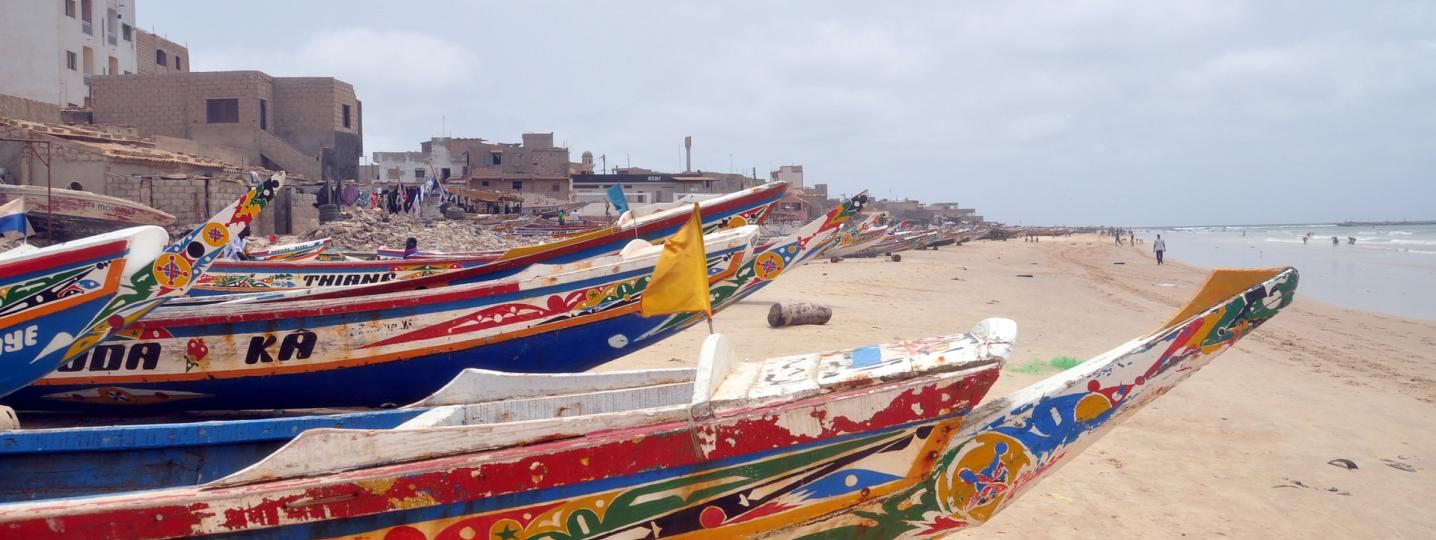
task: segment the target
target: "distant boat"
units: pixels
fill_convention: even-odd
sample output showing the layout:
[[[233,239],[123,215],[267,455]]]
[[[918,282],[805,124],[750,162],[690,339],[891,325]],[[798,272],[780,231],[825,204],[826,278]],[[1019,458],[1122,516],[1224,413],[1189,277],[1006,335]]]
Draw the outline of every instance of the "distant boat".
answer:
[[[174,224],[176,219],[173,215],[145,205],[124,199],[89,192],[58,188],[48,189],[44,186],[0,184],[0,205],[20,197],[25,197],[26,210],[33,226],[39,231],[50,231],[65,238],[75,238],[114,231],[121,228],[148,225],[166,226]]]

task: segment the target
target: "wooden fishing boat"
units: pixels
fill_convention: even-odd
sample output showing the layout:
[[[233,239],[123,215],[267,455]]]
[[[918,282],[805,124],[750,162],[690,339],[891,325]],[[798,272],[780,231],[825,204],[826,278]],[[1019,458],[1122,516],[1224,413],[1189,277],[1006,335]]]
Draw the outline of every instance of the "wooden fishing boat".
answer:
[[[504,254],[504,250],[472,252],[457,252],[425,251],[421,250],[410,256],[409,259],[462,258],[487,258],[491,261],[499,258]],[[405,259],[403,248],[390,248],[380,246],[370,258],[385,260]]]
[[[273,246],[256,250],[246,250],[245,254],[249,260],[262,261],[301,261],[315,259],[325,251],[331,242],[331,238],[323,238],[317,240]]]
[[[482,270],[465,274],[468,283],[505,277],[536,263],[563,263],[616,253],[635,238],[656,242],[673,234],[687,221],[692,209],[684,208],[645,216],[634,221],[534,246],[510,249],[497,258],[485,254],[480,256],[397,261],[304,261],[300,262],[220,261],[203,277],[190,294],[205,295],[280,291],[311,288],[349,288],[389,281],[413,279],[481,267]],[[782,197],[787,187],[785,183],[774,182],[702,202],[701,209],[705,231],[758,223],[767,215],[770,206]]]
[[[869,218],[873,220],[868,222],[865,227],[861,227],[841,235],[838,242],[834,244],[833,249],[824,255],[838,258],[854,256],[884,241],[890,230],[889,226],[876,224],[880,219]],[[878,214],[874,218],[881,218]]]
[[[152,226],[139,227],[46,248],[0,260],[0,321],[4,344],[3,368],[0,372],[0,397],[27,384],[65,363],[87,357],[91,348],[110,335],[125,328],[168,299],[181,296],[214,261],[233,235],[240,233],[273,197],[284,178],[282,174],[256,183],[252,189],[214,217],[168,246],[165,230]],[[131,365],[142,362],[149,353],[141,351],[111,361]]]
[[[749,361],[736,360],[723,335],[705,340],[692,381],[568,395],[564,404],[550,402],[512,420],[496,418],[486,403],[430,410],[392,430],[311,429],[254,466],[203,486],[0,505],[0,530],[11,536],[30,538],[166,538],[212,534],[272,538],[501,538],[568,537],[640,538],[700,533],[734,539],[801,523],[910,486],[936,465],[930,454],[946,446],[965,416],[993,384],[1016,335],[1014,323],[992,318],[964,334],[841,351]],[[555,417],[569,404],[583,412],[570,417]]]
[[[131,369],[109,363],[70,364],[4,400],[20,409],[211,408],[373,406],[411,402],[435,390],[461,369],[473,367],[503,371],[572,372],[585,370],[657,342],[704,320],[702,315],[682,314],[645,318],[638,313],[639,300],[650,276],[653,253],[641,265],[631,264],[620,272],[602,269],[599,259],[569,264],[592,277],[576,281],[536,268],[531,279],[446,287],[443,275],[352,290],[290,292],[282,299],[255,298],[242,303],[178,309],[156,314],[105,346],[123,350],[139,347],[157,351],[158,361]],[[717,313],[761,289],[813,256],[867,200],[861,195],[843,202],[793,235],[752,256],[736,248],[709,248],[712,304]]]
[[[465,367],[561,372],[580,371],[594,365],[589,352],[566,350],[614,315],[636,306],[663,248],[642,243],[624,254],[561,265],[535,265],[511,280],[360,296],[344,303],[328,299],[291,301],[280,305],[259,302],[227,303],[168,309],[153,315],[87,354],[76,357],[33,385],[4,399],[5,404],[24,410],[90,408],[156,409],[161,408],[214,409],[294,408],[397,405],[431,394]],[[715,233],[705,238],[711,273],[718,280],[732,275],[750,256],[758,228],[749,226]],[[626,353],[625,333],[617,333],[580,343]]]
[[[936,466],[910,487],[869,499],[848,512],[783,532],[788,537],[839,538],[891,538],[939,535],[983,523],[1138,410],[1164,394],[1291,303],[1298,281],[1298,272],[1290,268],[1255,270],[1216,270],[1192,301],[1154,332],[1001,399],[980,406],[967,417],[964,427],[934,455]]]
[[[26,429],[0,430],[0,476],[8,480],[0,485],[0,502],[39,500],[196,485],[222,478],[256,463],[307,430],[321,428],[376,429],[402,428],[404,423],[430,411],[476,403],[485,405],[468,409],[490,420],[514,421],[610,412],[602,407],[622,406],[622,402],[593,400],[595,396],[610,395],[621,390],[645,388],[640,392],[691,395],[694,369],[657,369],[629,372],[562,374],[517,374],[468,369],[434,394],[416,403],[394,409],[348,411],[323,414],[282,411],[250,411],[203,414],[192,413],[179,417],[107,417],[105,422],[124,421],[123,425],[99,425],[88,415],[46,413],[25,416]]]
[[[167,226],[176,222],[173,215],[145,205],[124,199],[89,192],[41,186],[0,184],[0,205],[18,198],[25,198],[27,212],[34,227],[41,231],[53,231],[59,238],[76,238],[113,231],[117,229],[144,225]]]
[[[165,231],[157,226],[132,228],[11,255],[0,258],[0,363],[0,395],[28,384],[52,369],[54,365],[29,368],[47,351],[68,346],[76,335],[84,335],[119,292],[122,279],[150,266],[159,255],[167,238]]]

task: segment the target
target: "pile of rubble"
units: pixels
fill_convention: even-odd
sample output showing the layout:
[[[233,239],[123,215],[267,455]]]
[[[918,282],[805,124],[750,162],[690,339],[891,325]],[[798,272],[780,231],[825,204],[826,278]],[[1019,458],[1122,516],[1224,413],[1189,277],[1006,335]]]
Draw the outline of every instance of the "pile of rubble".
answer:
[[[371,252],[380,247],[403,248],[408,237],[416,237],[420,251],[462,252],[500,250],[538,243],[544,239],[499,233],[471,220],[422,219],[406,214],[391,214],[382,210],[354,209],[343,212],[341,219],[322,224],[315,230],[297,237],[276,239],[276,244],[327,238],[333,239],[329,251],[348,251]],[[263,239],[256,238],[255,247],[262,247]]]

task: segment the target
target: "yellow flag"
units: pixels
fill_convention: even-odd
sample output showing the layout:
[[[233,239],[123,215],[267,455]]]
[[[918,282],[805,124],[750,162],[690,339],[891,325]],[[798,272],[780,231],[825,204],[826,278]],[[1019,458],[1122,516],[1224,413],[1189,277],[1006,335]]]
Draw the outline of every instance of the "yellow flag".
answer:
[[[695,203],[690,219],[674,236],[666,240],[653,275],[640,300],[640,311],[644,317],[666,314],[701,311],[711,318],[712,314],[706,258],[699,205]]]

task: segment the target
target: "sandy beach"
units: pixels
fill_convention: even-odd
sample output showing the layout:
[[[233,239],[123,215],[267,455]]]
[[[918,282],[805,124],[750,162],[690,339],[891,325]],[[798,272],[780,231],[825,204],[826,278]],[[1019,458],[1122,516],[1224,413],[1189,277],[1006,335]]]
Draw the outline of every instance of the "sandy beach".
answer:
[[[1436,491],[1436,388],[1428,367],[1436,357],[1436,324],[1344,309],[1303,297],[1290,308],[1180,386],[1112,432],[985,525],[952,537],[1065,538],[1356,538],[1436,538],[1436,516],[1428,512]],[[1145,246],[1119,247],[1094,236],[1042,239],[1040,243],[982,241],[935,251],[905,252],[900,263],[873,258],[811,263],[715,318],[715,328],[731,337],[740,357],[778,356],[959,332],[988,316],[1016,319],[1020,340],[989,400],[1058,372],[1061,357],[1090,358],[1155,328],[1192,295],[1206,272],[1180,263],[1157,266]],[[707,329],[701,326],[601,368],[608,369],[691,366]],[[771,329],[765,321],[772,302],[826,303],[835,313],[828,325]],[[1347,458],[1360,468],[1350,471],[1327,462]]]

